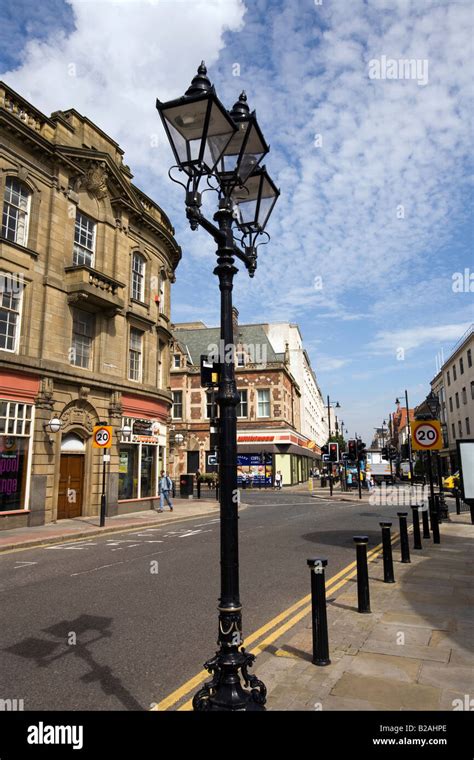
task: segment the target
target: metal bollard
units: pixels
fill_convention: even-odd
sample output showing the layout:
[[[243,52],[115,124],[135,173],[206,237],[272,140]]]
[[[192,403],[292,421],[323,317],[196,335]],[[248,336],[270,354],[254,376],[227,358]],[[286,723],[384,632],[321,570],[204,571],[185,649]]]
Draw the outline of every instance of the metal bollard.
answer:
[[[421,534],[420,529],[419,513],[419,509],[418,505],[411,506],[412,511],[414,543],[413,548],[416,550],[422,550]]]
[[[436,509],[433,509],[431,516],[431,523],[433,538],[433,544],[440,544],[440,537],[438,517],[438,513]]]
[[[313,664],[320,666],[330,665],[326,603],[325,578],[325,568],[328,563],[327,559],[319,558],[307,559],[307,564],[311,570],[312,623],[313,647],[313,656],[312,660]]]
[[[353,539],[356,545],[357,577],[358,603],[358,613],[371,613],[370,605],[369,582],[367,556],[367,552],[368,536],[354,536]]]
[[[429,508],[423,507],[422,510],[423,535],[423,539],[430,539],[430,531],[429,516],[428,509],[431,509],[430,500],[429,496]]]
[[[397,514],[399,518],[400,534],[401,560],[402,563],[411,563],[410,554],[409,543],[408,539],[407,518],[408,512],[398,512]]]
[[[197,478],[197,484],[196,482],[197,492],[197,498],[200,499],[201,497],[201,482],[199,478]]]
[[[383,558],[384,578],[384,583],[393,583],[395,582],[393,566],[391,539],[390,530],[392,523],[390,522],[381,522],[380,525],[382,529]]]
[[[456,488],[455,492],[456,508],[456,514],[459,515],[461,514],[460,503],[460,497],[459,492]]]

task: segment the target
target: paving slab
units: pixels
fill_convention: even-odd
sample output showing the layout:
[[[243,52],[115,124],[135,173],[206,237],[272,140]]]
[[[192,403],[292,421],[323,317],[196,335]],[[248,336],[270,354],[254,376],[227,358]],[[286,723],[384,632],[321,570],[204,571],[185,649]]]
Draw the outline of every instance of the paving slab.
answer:
[[[440,694],[440,689],[427,685],[421,685],[417,683],[404,683],[394,679],[357,675],[345,672],[330,693],[335,696],[349,697],[359,699],[364,699],[375,705],[382,705],[389,709],[396,710],[401,708],[417,710],[421,709],[428,710],[439,710]]]

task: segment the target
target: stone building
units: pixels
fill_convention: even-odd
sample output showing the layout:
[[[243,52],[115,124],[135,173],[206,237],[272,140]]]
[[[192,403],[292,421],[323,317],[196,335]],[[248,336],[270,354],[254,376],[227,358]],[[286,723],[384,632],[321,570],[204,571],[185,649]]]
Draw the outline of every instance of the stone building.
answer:
[[[277,353],[268,336],[267,325],[258,324],[238,325],[238,311],[234,308],[234,332],[236,383],[240,398],[237,413],[238,480],[241,481],[243,472],[250,476],[255,484],[271,485],[276,471],[281,470],[285,486],[307,480],[309,470],[320,452],[313,440],[301,432],[301,389],[291,370],[289,349]],[[217,467],[208,460],[213,453],[210,444],[210,422],[213,406],[212,392],[201,387],[200,364],[201,355],[215,354],[219,348],[219,328],[209,328],[202,322],[177,324],[173,326],[174,342],[170,380],[173,397],[170,469],[175,478],[183,473],[216,471]]]
[[[101,489],[102,452],[92,446],[93,427],[103,421],[113,427],[107,475],[108,514],[150,507],[157,494],[158,472],[166,461],[167,429],[171,399],[169,388],[170,288],[181,253],[171,223],[162,209],[135,186],[119,145],[92,122],[73,109],[56,112],[47,117],[4,84],[0,82],[0,197],[2,201],[0,260],[0,528],[31,525],[98,512]]]

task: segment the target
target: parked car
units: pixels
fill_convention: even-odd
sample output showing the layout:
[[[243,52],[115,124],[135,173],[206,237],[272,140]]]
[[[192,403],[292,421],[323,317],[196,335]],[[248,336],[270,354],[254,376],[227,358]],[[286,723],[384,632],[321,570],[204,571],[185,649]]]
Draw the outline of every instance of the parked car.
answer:
[[[458,470],[455,473],[443,479],[443,488],[447,490],[453,490],[460,487],[460,474]]]

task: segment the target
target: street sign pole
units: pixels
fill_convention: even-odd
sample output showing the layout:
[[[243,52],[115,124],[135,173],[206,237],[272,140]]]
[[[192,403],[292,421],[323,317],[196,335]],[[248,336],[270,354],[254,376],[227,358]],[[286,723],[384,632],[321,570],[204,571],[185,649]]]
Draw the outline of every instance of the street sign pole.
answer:
[[[100,527],[105,527],[106,503],[106,466],[107,456],[104,451],[103,457],[102,480],[102,492],[101,496],[100,517]]]
[[[361,460],[357,459],[357,467],[358,487],[359,499],[362,499],[362,492],[361,479],[360,475],[361,475],[360,465],[360,461]]]

